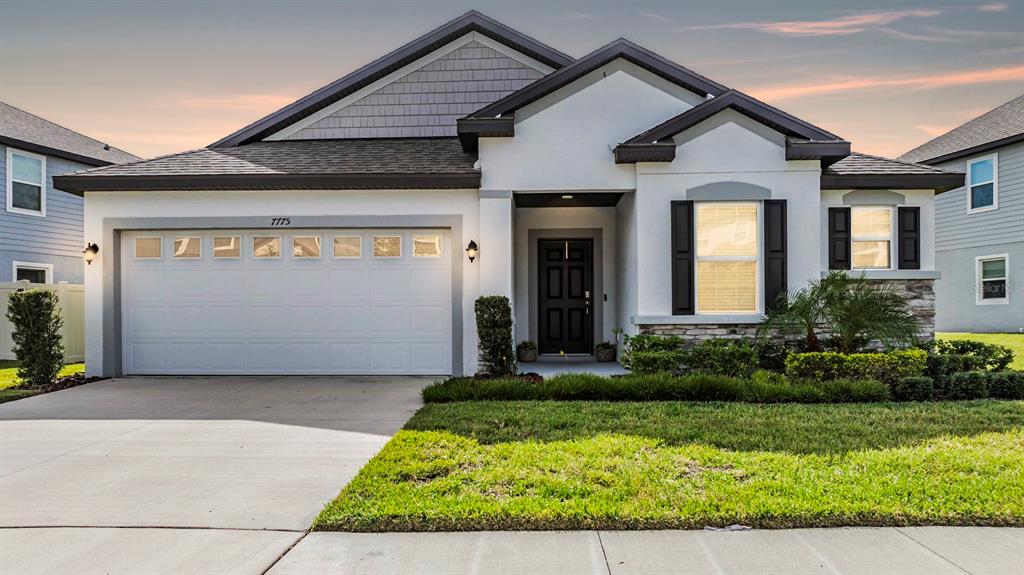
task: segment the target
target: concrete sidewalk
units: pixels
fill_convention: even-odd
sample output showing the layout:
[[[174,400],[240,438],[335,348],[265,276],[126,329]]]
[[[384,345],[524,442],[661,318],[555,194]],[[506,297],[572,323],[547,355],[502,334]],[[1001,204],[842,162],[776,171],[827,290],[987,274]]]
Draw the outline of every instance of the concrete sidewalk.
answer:
[[[507,532],[355,534],[349,533],[313,533],[306,536],[269,571],[270,575],[316,574],[489,575],[544,575],[777,574],[794,574],[1017,575],[1024,573],[1024,529],[955,527],[920,527],[916,528],[869,528],[758,530],[729,532],[695,531]]]

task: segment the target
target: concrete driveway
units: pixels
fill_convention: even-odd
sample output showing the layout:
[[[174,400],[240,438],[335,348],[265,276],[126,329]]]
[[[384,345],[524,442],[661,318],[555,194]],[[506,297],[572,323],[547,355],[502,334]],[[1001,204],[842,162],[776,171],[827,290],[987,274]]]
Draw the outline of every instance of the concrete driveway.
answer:
[[[406,377],[298,378],[223,377],[219,378],[121,378],[0,405],[0,573],[144,572],[260,573],[296,542],[323,506],[420,406],[419,390],[432,379]]]

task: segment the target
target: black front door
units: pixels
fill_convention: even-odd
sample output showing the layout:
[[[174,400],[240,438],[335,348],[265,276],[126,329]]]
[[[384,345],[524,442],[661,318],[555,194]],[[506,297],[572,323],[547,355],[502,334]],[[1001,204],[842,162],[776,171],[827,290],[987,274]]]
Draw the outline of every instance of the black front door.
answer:
[[[593,282],[592,239],[553,240],[539,240],[538,250],[539,270],[539,291],[538,345],[540,354],[591,354],[593,349],[593,315],[592,310]]]

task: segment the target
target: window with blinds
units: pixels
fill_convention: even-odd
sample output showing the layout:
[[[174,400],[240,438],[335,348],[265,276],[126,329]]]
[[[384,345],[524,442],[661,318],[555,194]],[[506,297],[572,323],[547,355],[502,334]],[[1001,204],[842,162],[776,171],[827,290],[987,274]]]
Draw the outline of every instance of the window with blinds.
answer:
[[[758,204],[741,202],[704,202],[696,204],[697,275],[697,313],[756,313],[758,308],[759,279],[757,274],[759,257]]]
[[[857,269],[889,269],[891,265],[890,255],[893,230],[893,222],[892,209],[888,207],[854,207],[851,214],[852,224],[852,268]]]

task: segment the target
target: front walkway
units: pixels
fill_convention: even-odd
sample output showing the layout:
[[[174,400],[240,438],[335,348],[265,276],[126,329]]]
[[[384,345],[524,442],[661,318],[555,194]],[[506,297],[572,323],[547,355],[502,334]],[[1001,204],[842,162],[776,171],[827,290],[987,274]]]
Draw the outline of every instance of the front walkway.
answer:
[[[528,363],[519,363],[519,371],[527,373],[537,373],[546,378],[565,373],[588,373],[606,376],[624,375],[630,373],[617,362],[598,362],[590,358],[548,356],[539,358],[536,362]]]
[[[0,405],[0,573],[262,573],[302,536],[318,512],[420,406],[419,390],[434,378],[224,377],[220,378],[125,378],[100,382]]]
[[[513,532],[359,534],[315,533],[308,535],[268,572],[272,575],[296,575],[315,573],[354,575],[387,574],[448,575],[595,575],[742,574],[759,575],[776,574],[953,575],[1020,575],[1024,566],[1024,529],[934,527],[771,530],[725,532],[691,531]]]

